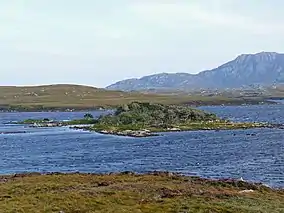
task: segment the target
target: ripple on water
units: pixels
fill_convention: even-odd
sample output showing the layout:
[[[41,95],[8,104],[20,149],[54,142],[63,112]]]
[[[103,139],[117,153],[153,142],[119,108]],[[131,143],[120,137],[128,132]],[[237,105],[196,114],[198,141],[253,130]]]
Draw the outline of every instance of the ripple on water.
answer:
[[[42,129],[29,128],[19,125],[2,125],[9,121],[30,118],[39,118],[48,117],[61,119],[80,118],[85,112],[79,113],[18,113],[0,113],[0,131],[26,131],[26,134],[0,135],[0,173],[5,174],[37,171],[35,172],[75,172],[73,171],[102,173],[109,172],[116,172],[128,170],[139,172],[144,172],[156,170],[166,170],[178,172],[188,175],[196,175],[211,178],[242,178],[246,180],[261,182],[278,187],[284,187],[284,130],[268,129],[237,130],[229,131],[207,131],[172,133],[165,133],[161,136],[149,138],[128,138],[70,130],[66,128]],[[208,111],[214,112],[223,117],[232,117],[239,121],[251,120],[284,123],[284,105],[275,105],[273,106],[215,107],[204,107]],[[93,113],[99,116],[99,111]]]

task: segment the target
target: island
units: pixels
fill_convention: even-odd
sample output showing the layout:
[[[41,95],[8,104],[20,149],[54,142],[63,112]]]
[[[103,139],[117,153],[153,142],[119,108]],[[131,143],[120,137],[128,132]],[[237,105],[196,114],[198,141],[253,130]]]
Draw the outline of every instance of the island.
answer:
[[[84,129],[101,133],[106,134],[136,137],[142,137],[155,136],[162,132],[192,131],[201,130],[218,130],[239,129],[243,129],[267,127],[273,127],[269,124],[263,123],[237,123],[222,119],[212,113],[206,112],[202,110],[192,108],[180,105],[167,105],[152,103],[132,102],[132,103],[123,105],[117,108],[115,113],[99,117],[95,122],[95,124]]]
[[[61,121],[53,120],[48,118],[38,119],[28,119],[15,123],[18,124],[25,124],[30,126],[31,127],[39,128],[48,127],[54,127],[73,126],[81,126],[81,125],[85,127],[93,124],[97,123],[97,122],[96,118],[95,120],[92,114],[88,113],[87,114],[86,113],[82,119],[71,120],[69,121]]]
[[[19,122],[19,124],[28,124],[32,127],[57,127],[68,126],[74,129],[80,129],[97,132],[103,134],[136,137],[142,137],[157,136],[163,132],[195,131],[202,130],[217,130],[215,131],[224,130],[240,129],[261,128],[283,128],[283,126],[268,124],[269,123],[246,122],[234,122],[220,118],[212,113],[197,109],[182,105],[166,105],[154,103],[142,102],[133,102],[128,104],[122,105],[116,108],[116,110],[109,114],[100,116],[99,118],[94,118],[91,114],[87,114],[81,119],[69,121],[56,121],[46,118],[37,120],[31,119]]]

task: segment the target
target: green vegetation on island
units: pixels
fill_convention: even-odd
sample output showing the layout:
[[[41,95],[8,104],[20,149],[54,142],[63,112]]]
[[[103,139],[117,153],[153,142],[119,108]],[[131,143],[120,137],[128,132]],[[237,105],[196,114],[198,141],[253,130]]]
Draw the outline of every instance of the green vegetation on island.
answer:
[[[23,121],[18,122],[18,124],[35,124],[33,123],[43,124],[52,123],[53,121],[48,118],[44,118],[42,119],[27,119]]]
[[[236,123],[220,119],[214,114],[184,106],[168,105],[135,102],[118,107],[115,113],[110,115],[102,116],[98,119],[96,124],[88,129],[105,134],[112,134],[141,137],[146,136],[150,136],[154,133],[158,132],[175,131],[207,130],[236,129],[242,129],[262,127],[267,127],[267,124],[257,123]]]
[[[238,123],[225,120],[219,118],[214,114],[185,106],[175,105],[168,105],[148,103],[138,102],[131,102],[133,103],[123,105],[117,108],[113,114],[103,115],[98,118],[94,118],[92,114],[86,113],[82,119],[67,121],[56,121],[46,118],[37,120],[29,119],[19,122],[19,124],[29,124],[33,127],[50,127],[71,126],[76,129],[83,129],[98,132],[104,134],[120,135],[125,136],[140,137],[155,136],[160,132],[186,131],[205,130],[218,130],[241,129],[268,127],[272,128],[275,126],[264,123]]]
[[[211,212],[245,213],[249,212],[254,213],[281,213],[284,209],[284,191],[280,190],[272,189],[260,184],[255,184],[234,180],[211,180],[194,177],[183,177],[167,172],[154,172],[150,174],[140,175],[128,172],[118,174],[107,174],[103,175],[89,174],[51,174],[47,175],[33,174],[6,176],[0,176],[0,212],[7,213],[21,212],[30,213],[40,212],[51,213],[56,212],[69,213],[74,212],[81,213],[94,212],[103,213],[108,212],[118,213],[122,212],[129,213],[141,212],[150,213],[161,213],[174,212],[178,213],[187,212],[198,212],[202,213]]]
[[[191,122],[212,121],[218,119],[216,115],[209,113],[204,112],[204,111],[183,106],[167,105],[135,102],[121,106],[117,108],[114,114],[99,117],[97,125],[95,126],[99,127],[99,126],[112,128],[123,129],[130,127],[133,129],[154,128],[159,129],[172,128],[178,125],[185,124]]]
[[[19,122],[16,124],[28,124],[32,126],[33,127],[59,127],[63,126],[82,125],[88,125],[95,124],[97,123],[97,119],[94,119],[93,115],[89,113],[86,113],[82,119],[71,120],[69,121],[60,121],[52,120],[47,118],[41,119],[27,119]]]

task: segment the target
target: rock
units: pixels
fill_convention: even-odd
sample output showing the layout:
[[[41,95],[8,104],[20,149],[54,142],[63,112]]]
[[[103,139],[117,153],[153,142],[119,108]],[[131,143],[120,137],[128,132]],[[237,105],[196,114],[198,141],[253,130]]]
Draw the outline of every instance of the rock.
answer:
[[[253,190],[243,190],[239,192],[239,194],[252,193],[255,191]]]
[[[55,127],[59,127],[63,126],[63,124],[59,122],[51,122],[49,123],[35,123],[29,126],[30,127],[37,128],[41,128],[50,127],[48,128]]]
[[[121,172],[120,174],[125,175],[135,175],[135,172],[129,171],[123,171],[125,172]]]
[[[171,131],[181,131],[181,129],[177,128],[169,128],[166,130]]]
[[[153,172],[149,172],[148,174],[156,176],[169,177],[174,177],[178,175],[177,173],[169,172],[159,171],[155,171]]]
[[[7,199],[11,199],[12,197],[13,196],[5,195],[3,196],[2,197],[2,198]]]
[[[98,182],[98,187],[105,187],[110,185],[110,183],[108,182],[100,182],[99,184]]]
[[[120,136],[137,137],[144,137],[157,136],[157,134],[154,134],[152,133],[148,130],[133,131],[133,130],[116,131],[115,131],[102,130],[98,132],[102,134],[116,135]]]
[[[7,134],[19,134],[28,133],[25,131],[12,131],[8,132],[0,132],[0,134],[6,135]]]

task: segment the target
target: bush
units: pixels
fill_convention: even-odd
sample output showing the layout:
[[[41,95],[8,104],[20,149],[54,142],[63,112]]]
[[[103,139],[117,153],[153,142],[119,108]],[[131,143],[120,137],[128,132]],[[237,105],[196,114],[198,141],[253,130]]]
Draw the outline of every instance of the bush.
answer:
[[[87,119],[94,119],[93,115],[89,113],[88,113],[84,115],[84,118]]]
[[[194,109],[184,106],[176,106],[172,105],[168,106],[160,104],[142,103],[134,102],[129,104],[118,107],[114,115],[101,116],[98,120],[98,123],[105,125],[110,125],[115,126],[124,125],[147,126],[166,127],[174,125],[178,125],[196,121],[203,121],[216,120],[217,116],[213,114],[205,112],[201,110]]]

